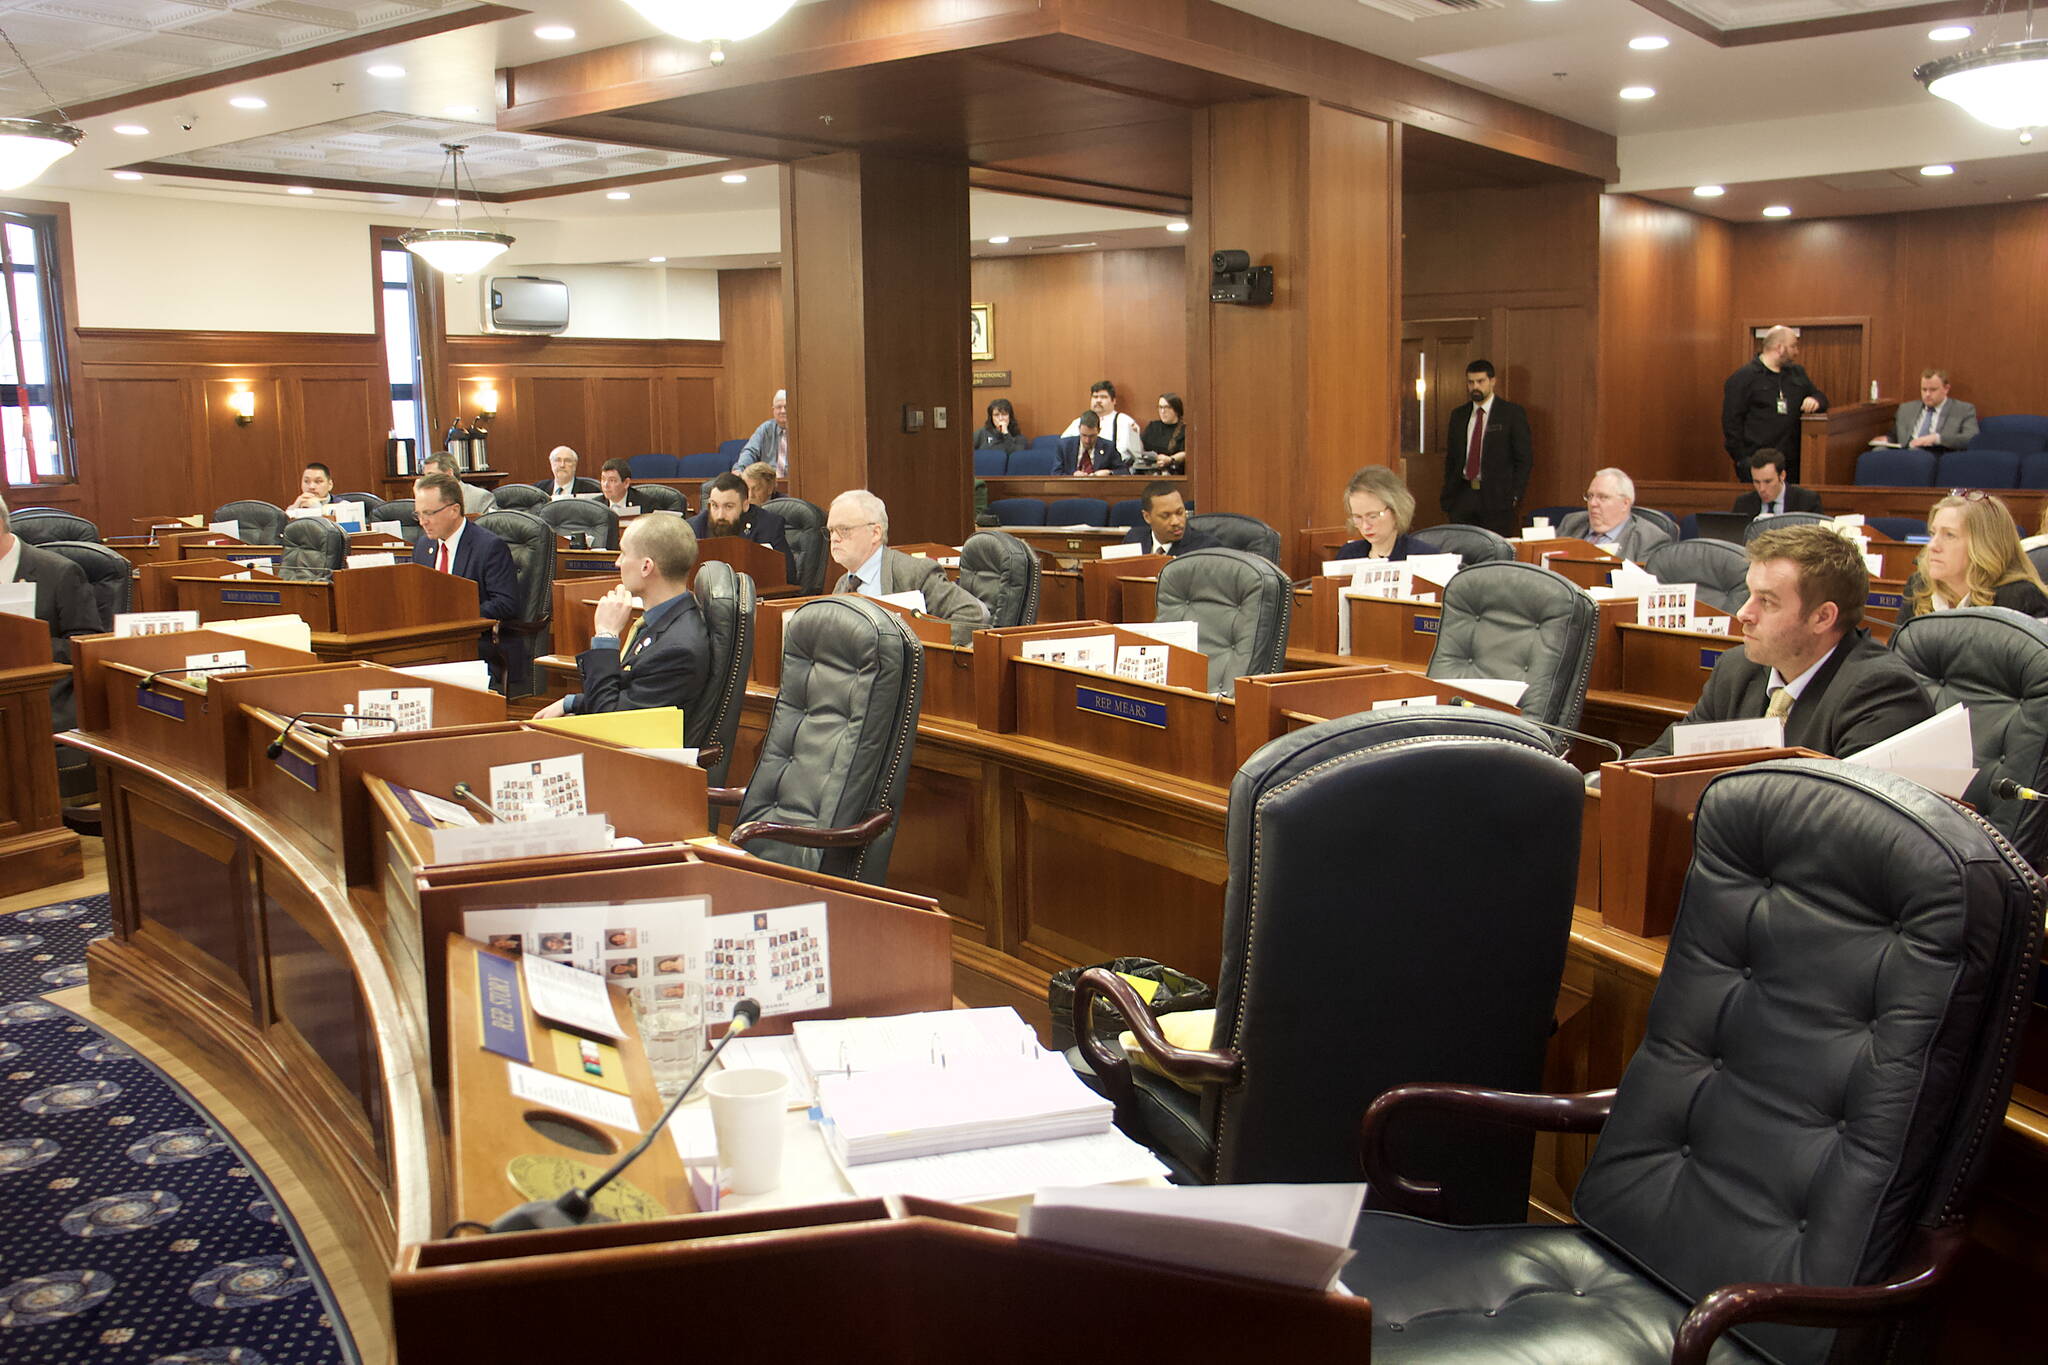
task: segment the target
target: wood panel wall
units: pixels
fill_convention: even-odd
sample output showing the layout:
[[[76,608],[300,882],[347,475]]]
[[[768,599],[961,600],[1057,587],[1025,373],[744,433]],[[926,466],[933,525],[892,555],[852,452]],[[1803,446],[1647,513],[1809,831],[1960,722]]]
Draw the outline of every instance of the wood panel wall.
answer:
[[[724,382],[718,420],[721,439],[748,436],[771,415],[773,393],[784,386],[784,329],[781,267],[718,271],[720,327],[724,350]]]
[[[1060,431],[1088,406],[1089,385],[1105,377],[1117,386],[1119,407],[1143,424],[1156,418],[1156,398],[1166,391],[1187,396],[1186,250],[1175,247],[980,258],[971,262],[972,299],[993,306],[994,360],[972,362],[975,370],[1009,370],[1013,378],[1009,387],[976,389],[968,429],[981,425],[989,401],[1007,397],[1027,435]],[[1204,416],[1189,404],[1185,415],[1198,442]]]

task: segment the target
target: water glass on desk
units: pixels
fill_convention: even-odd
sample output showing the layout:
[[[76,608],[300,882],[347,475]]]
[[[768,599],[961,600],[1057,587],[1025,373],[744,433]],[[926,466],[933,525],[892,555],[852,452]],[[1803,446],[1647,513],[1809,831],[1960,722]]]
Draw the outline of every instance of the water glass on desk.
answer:
[[[702,982],[677,980],[644,984],[635,988],[634,999],[641,1044],[662,1102],[672,1100],[693,1073],[701,1059],[704,1042],[703,1014],[704,990]]]

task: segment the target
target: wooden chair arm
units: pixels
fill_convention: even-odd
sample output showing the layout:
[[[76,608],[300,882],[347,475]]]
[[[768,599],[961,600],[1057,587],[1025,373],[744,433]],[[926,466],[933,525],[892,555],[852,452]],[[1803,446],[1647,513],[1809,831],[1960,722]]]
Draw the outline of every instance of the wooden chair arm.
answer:
[[[880,836],[895,820],[895,811],[884,809],[851,826],[814,828],[769,821],[751,821],[741,825],[729,836],[729,843],[742,848],[751,841],[765,839],[811,848],[834,848],[863,846]]]
[[[1767,1321],[1809,1326],[1839,1326],[1898,1312],[1917,1304],[1938,1286],[1960,1254],[1968,1235],[1961,1221],[1919,1234],[1909,1246],[1899,1272],[1888,1283],[1862,1286],[1814,1286],[1778,1283],[1745,1283],[1718,1287],[1698,1302],[1683,1321],[1674,1337],[1671,1365],[1704,1365],[1721,1334],[1745,1322]]]
[[[718,807],[737,807],[742,804],[746,791],[745,787],[709,787],[707,791],[707,800],[710,805]],[[700,766],[705,766],[702,759],[700,754]]]
[[[724,757],[723,745],[716,741],[710,741],[699,747],[697,755],[697,766],[706,770],[717,765]]]
[[[1495,1124],[1555,1132],[1598,1133],[1610,1113],[1614,1090],[1558,1095],[1492,1091],[1478,1087],[1444,1084],[1411,1084],[1394,1087],[1378,1096],[1366,1110],[1361,1129],[1360,1162],[1374,1194],[1399,1211],[1429,1218],[1438,1211],[1443,1191],[1440,1183],[1413,1181],[1394,1170],[1389,1144],[1395,1111],[1436,1110]]]
[[[1104,1092],[1122,1109],[1134,1095],[1128,1057],[1110,1051],[1090,1027],[1093,1005],[1097,998],[1105,995],[1129,1024],[1139,1046],[1165,1073],[1177,1080],[1198,1086],[1235,1084],[1242,1075],[1242,1059],[1232,1050],[1187,1050],[1171,1044],[1160,1031],[1154,1013],[1127,981],[1105,967],[1086,969],[1076,981],[1072,1023],[1079,1048],[1096,1075],[1102,1079]]]

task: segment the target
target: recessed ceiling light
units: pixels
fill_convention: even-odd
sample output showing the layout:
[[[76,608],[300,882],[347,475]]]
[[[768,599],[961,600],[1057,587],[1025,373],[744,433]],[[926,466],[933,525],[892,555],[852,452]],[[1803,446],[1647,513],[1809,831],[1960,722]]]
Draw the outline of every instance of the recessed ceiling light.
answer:
[[[248,110],[259,110],[267,107],[267,102],[263,97],[252,95],[232,96],[229,101],[232,107]]]
[[[292,186],[287,189],[288,194],[300,196],[306,196],[311,195],[315,192],[313,188],[305,186]]]
[[[988,240],[990,245],[1005,245],[1009,243],[1011,239],[1008,235],[991,236]]]
[[[1722,196],[1725,192],[1725,187],[1715,184],[1696,186],[1693,191],[1695,196],[1705,198],[1713,198]]]
[[[443,197],[436,199],[435,204],[440,207],[454,207],[458,205],[458,200],[454,198]]]
[[[1942,177],[1951,175],[1955,173],[1955,166],[1948,164],[1934,164],[1921,167],[1919,173],[1925,177]]]
[[[1653,87],[1637,85],[1624,87],[1618,92],[1620,98],[1625,100],[1636,101],[1646,100],[1654,97],[1657,92]]]
[[[392,79],[403,77],[406,73],[402,66],[387,63],[374,65],[367,68],[367,74],[373,77],[381,79]]]
[[[748,177],[741,173],[728,173],[719,177],[724,184],[735,185],[747,183]]]
[[[1661,35],[1646,35],[1631,39],[1628,44],[1629,48],[1639,51],[1652,51],[1661,50],[1669,46],[1669,39]]]
[[[1175,220],[1165,225],[1167,231],[1175,233],[1184,233],[1190,230],[1190,224],[1183,220]]]
[[[1963,40],[1972,36],[1974,30],[1968,25],[1946,25],[1930,30],[1927,35],[1929,40],[1939,42],[1950,42]]]
[[[632,196],[630,192],[622,190],[616,190],[605,193],[608,200],[618,201],[630,200]]]
[[[116,124],[112,130],[116,134],[128,136],[143,136],[148,135],[149,129],[141,124]]]
[[[445,106],[442,112],[443,116],[454,119],[473,119],[479,116],[480,111],[476,106],[462,105]]]
[[[647,258],[649,263],[664,263],[669,259],[665,256],[658,255]]]
[[[1763,216],[1773,218],[1789,217],[1792,213],[1792,208],[1782,205],[1773,205],[1765,207],[1762,211]]]
[[[118,180],[131,181],[141,181],[144,177],[142,173],[131,171],[114,171],[112,177]]]
[[[576,30],[570,26],[556,24],[537,27],[534,31],[535,37],[548,41],[566,41],[576,38]]]
[[[1094,241],[1089,241],[1085,242],[1077,242],[1060,244],[1060,249],[1076,249],[1096,247],[1098,243]]]

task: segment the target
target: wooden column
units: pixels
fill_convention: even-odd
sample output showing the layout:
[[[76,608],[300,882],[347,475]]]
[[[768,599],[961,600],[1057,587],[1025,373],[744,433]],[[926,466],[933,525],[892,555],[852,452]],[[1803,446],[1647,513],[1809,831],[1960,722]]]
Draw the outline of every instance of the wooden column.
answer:
[[[967,328],[970,297],[966,167],[851,152],[792,161],[783,176],[784,344],[792,439],[791,486],[797,495],[824,506],[839,492],[865,486],[889,506],[891,541],[960,543],[971,529],[971,464],[967,454],[975,422],[970,413]],[[905,407],[923,412],[923,430],[905,432]],[[947,410],[948,428],[937,429],[936,408]]]
[[[1193,115],[1195,208],[1188,259],[1192,471],[1199,510],[1251,514],[1279,529],[1291,550],[1295,528],[1339,524],[1342,486],[1361,464],[1396,462],[1395,352],[1399,269],[1399,165],[1393,125],[1307,99],[1289,97],[1214,106]],[[1210,253],[1239,248],[1276,273],[1274,302],[1263,307],[1209,302]],[[1287,564],[1294,575],[1312,571],[1308,564]]]

